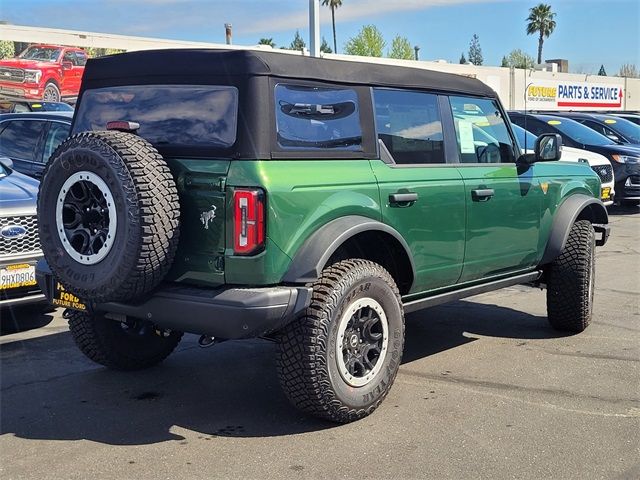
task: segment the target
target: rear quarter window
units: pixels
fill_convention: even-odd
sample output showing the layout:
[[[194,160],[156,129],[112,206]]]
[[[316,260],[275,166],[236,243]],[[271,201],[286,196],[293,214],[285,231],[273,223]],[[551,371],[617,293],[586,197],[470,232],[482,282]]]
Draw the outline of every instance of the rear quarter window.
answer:
[[[357,92],[350,88],[305,86],[278,84],[275,88],[275,99],[277,143],[282,150],[337,150],[362,151],[362,131]]]
[[[137,122],[140,126],[138,134],[157,147],[168,146],[210,147],[229,148],[236,142],[238,107],[238,89],[232,86],[184,85],[136,85],[130,86],[109,87],[86,90],[83,95],[77,113],[72,133],[95,130],[105,130],[108,122],[115,121]]]

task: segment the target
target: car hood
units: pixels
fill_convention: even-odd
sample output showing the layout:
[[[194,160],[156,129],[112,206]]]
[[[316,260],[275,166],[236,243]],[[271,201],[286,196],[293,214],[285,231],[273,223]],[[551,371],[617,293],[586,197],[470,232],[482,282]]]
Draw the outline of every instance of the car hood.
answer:
[[[22,59],[14,58],[0,61],[0,66],[7,67],[11,67],[27,69],[36,69],[50,67],[57,62],[47,62],[34,60]]]
[[[608,159],[600,154],[586,150],[571,147],[563,146],[562,149],[562,161],[579,161],[579,159],[586,159],[590,166],[597,165],[607,165],[610,163]]]
[[[39,182],[32,178],[12,170],[9,175],[0,178],[0,216],[31,215],[36,214],[36,205],[38,192]]]

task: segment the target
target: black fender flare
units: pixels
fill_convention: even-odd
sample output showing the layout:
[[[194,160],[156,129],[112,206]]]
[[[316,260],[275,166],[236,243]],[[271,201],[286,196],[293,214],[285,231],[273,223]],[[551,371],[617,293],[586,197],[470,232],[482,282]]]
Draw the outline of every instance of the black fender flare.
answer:
[[[585,212],[585,219],[590,220],[592,224],[599,225],[603,225],[608,223],[608,214],[606,209],[600,200],[583,194],[576,194],[568,197],[558,208],[553,221],[548,241],[540,265],[544,265],[553,261],[562,251],[568,238],[571,228],[580,215]]]
[[[399,232],[384,223],[363,216],[351,215],[335,219],[324,225],[312,234],[303,244],[294,257],[290,266],[283,278],[283,283],[294,284],[304,284],[313,282],[320,277],[323,267],[331,257],[343,243],[357,234],[368,231],[379,231],[391,235],[401,244],[407,255],[411,265],[413,277],[415,279],[415,264],[409,246]]]

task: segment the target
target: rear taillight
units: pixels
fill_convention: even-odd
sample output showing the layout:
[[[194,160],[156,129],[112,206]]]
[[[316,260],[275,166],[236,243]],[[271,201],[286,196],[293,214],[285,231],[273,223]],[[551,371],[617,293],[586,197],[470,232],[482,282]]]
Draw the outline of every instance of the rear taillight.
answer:
[[[238,255],[248,255],[256,253],[260,251],[264,248],[265,238],[265,226],[264,221],[265,211],[264,196],[261,190],[249,189],[236,189],[233,194],[234,210],[234,253]]]

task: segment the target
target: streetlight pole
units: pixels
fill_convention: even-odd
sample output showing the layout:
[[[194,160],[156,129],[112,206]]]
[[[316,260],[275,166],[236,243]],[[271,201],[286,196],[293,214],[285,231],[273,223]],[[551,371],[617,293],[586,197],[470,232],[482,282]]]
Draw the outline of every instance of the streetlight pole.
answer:
[[[311,56],[320,57],[320,30],[319,11],[320,7],[319,0],[309,0],[309,19],[310,41],[310,50]]]

